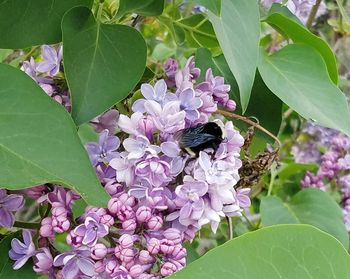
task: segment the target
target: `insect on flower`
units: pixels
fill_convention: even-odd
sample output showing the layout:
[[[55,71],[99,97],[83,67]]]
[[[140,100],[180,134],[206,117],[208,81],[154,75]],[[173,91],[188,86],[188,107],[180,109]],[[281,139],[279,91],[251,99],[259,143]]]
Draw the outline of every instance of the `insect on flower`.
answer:
[[[175,134],[175,139],[179,142],[179,146],[190,155],[193,157],[198,157],[200,151],[205,150],[203,149],[211,148],[215,151],[223,140],[224,140],[225,134],[224,130],[215,122],[211,122],[203,124],[199,124],[193,127],[188,128],[181,130]]]

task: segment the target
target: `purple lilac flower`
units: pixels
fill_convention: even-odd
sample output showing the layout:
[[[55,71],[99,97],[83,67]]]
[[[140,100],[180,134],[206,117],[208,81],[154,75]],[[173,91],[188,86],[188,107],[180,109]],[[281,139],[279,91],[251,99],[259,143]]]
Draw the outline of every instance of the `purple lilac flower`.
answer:
[[[95,166],[100,162],[107,164],[114,158],[118,156],[118,154],[117,149],[118,149],[120,145],[120,141],[118,137],[114,136],[108,136],[109,132],[108,130],[104,130],[100,135],[99,141],[100,142],[96,143],[95,142],[86,144],[86,148],[89,154],[92,164]]]
[[[142,118],[143,118],[143,114],[140,112],[136,112],[132,114],[130,118],[127,116],[122,114],[119,116],[118,123],[118,127],[124,132],[131,135],[135,135],[136,136],[141,134],[139,127],[139,124]]]
[[[94,265],[94,261],[90,257],[90,250],[79,249],[70,252],[66,252],[59,255],[55,257],[54,262],[54,267],[59,267],[63,266],[62,270],[62,274],[64,279],[74,279],[80,273],[87,276],[92,276],[96,275]]]
[[[95,118],[90,122],[91,124],[94,128],[96,132],[100,133],[104,131],[104,130],[108,130],[109,132],[109,136],[114,135],[117,125],[117,121],[119,117],[119,113],[116,109],[112,109],[108,111]]]
[[[16,261],[15,262],[12,268],[16,270],[22,267],[28,260],[30,257],[34,256],[36,248],[32,240],[32,236],[29,230],[23,230],[22,234],[23,238],[23,242],[15,238],[11,240],[11,249],[9,252],[9,256],[12,260]]]
[[[167,86],[171,87],[175,86],[175,76],[178,70],[179,66],[177,60],[173,59],[174,58],[170,58],[165,62],[164,67],[165,74],[167,77],[166,81],[167,85]]]
[[[24,200],[23,196],[15,194],[12,194],[8,195],[5,189],[0,189],[0,227],[7,227],[9,228],[13,226],[15,221],[14,213],[12,212],[15,212],[22,208],[24,204]]]
[[[196,120],[200,117],[200,114],[198,109],[203,105],[203,101],[198,97],[195,96],[195,91],[191,88],[187,88],[179,93],[180,109],[186,112],[186,119],[190,121],[190,122],[194,122]]]
[[[82,244],[90,247],[94,246],[97,242],[98,238],[103,237],[107,235],[109,231],[108,226],[105,225],[98,222],[99,218],[96,214],[91,214],[86,217],[84,224],[82,224],[78,226],[74,229],[74,233],[79,236],[83,237]]]
[[[110,161],[110,166],[114,169],[116,170],[116,177],[118,182],[125,182],[126,186],[130,186],[134,183],[135,177],[135,170],[134,161],[128,159],[128,152],[121,152],[119,158],[115,158]]]
[[[62,53],[63,49],[61,45],[57,50],[53,47],[47,45],[43,45],[41,49],[42,53],[43,61],[38,63],[36,69],[38,72],[47,73],[51,76],[53,76],[57,75],[60,69],[60,65],[62,58]]]
[[[147,153],[149,153],[155,155],[159,153],[160,152],[160,148],[159,147],[155,145],[151,145],[147,137],[140,135],[135,138],[136,139],[130,138],[128,138],[124,140],[123,145],[126,151],[129,152],[128,157],[128,159],[139,159],[145,155]]]
[[[193,86],[193,81],[199,77],[200,75],[200,69],[195,67],[194,57],[192,55],[187,61],[185,67],[175,75],[175,79],[176,87],[178,91],[182,91],[187,88],[192,88]]]
[[[53,270],[52,271],[53,265],[53,258],[48,248],[44,247],[44,248],[39,249],[33,258],[34,264],[33,268],[35,272],[45,274],[51,274],[52,276]]]

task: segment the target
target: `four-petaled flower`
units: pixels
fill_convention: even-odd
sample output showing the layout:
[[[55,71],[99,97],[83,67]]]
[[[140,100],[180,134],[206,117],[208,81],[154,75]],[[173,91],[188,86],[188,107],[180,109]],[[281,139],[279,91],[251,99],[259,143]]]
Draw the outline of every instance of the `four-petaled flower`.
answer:
[[[22,208],[24,204],[24,200],[22,195],[13,194],[7,195],[7,193],[5,189],[0,189],[0,227],[12,227],[14,224],[15,220],[13,212],[15,212]]]
[[[23,230],[22,234],[23,238],[23,242],[15,238],[11,240],[11,249],[9,252],[9,256],[12,260],[16,261],[15,262],[12,268],[16,270],[22,267],[28,260],[30,258],[35,255],[35,246],[32,240],[32,236],[29,230]]]

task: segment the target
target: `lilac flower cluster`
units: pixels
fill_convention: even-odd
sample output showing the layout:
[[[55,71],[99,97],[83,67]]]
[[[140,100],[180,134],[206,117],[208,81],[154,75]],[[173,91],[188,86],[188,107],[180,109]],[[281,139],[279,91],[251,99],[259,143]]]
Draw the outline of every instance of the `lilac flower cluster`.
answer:
[[[294,14],[304,23],[306,23],[312,8],[316,3],[316,0],[288,0],[286,4],[286,5],[290,11]],[[274,3],[283,3],[286,1],[280,0],[261,0],[261,3],[265,8],[269,9],[272,5]],[[324,14],[327,10],[326,5],[324,1],[322,1],[317,12],[316,16],[318,17]]]
[[[22,70],[32,78],[47,94],[59,103],[63,105],[69,112],[71,108],[68,90],[59,82],[63,80],[61,69],[62,53],[62,46],[58,46],[57,49],[55,47],[47,45],[43,45],[41,48],[41,54],[42,58],[40,62],[36,63],[32,56],[29,61],[24,61],[22,66]]]
[[[72,191],[59,186],[45,185],[38,186],[22,191],[26,196],[35,199],[42,205],[46,205],[50,210],[41,221],[36,247],[33,243],[32,232],[27,230],[23,232],[23,242],[14,238],[9,256],[15,261],[14,268],[19,269],[29,258],[33,258],[35,271],[53,278],[160,278],[168,276],[184,267],[186,263],[186,249],[182,246],[185,241],[194,239],[195,235],[204,225],[209,224],[215,233],[222,217],[240,216],[243,209],[250,206],[249,189],[235,189],[239,176],[238,171],[242,164],[239,158],[244,139],[229,121],[224,122],[214,116],[218,106],[234,111],[236,103],[229,99],[230,86],[224,83],[223,77],[214,77],[210,68],[206,73],[205,81],[197,82],[200,72],[191,56],[183,69],[179,69],[177,61],[171,59],[165,63],[165,79],[158,80],[155,84],[141,84],[141,92],[143,97],[133,102],[131,115],[120,114],[115,110],[111,110],[93,120],[90,124],[100,133],[99,141],[86,144],[86,148],[102,184],[111,197],[106,208],[87,207],[84,214],[78,217],[73,216],[72,206],[80,197]],[[225,139],[215,150],[210,148],[200,151],[199,157],[192,157],[180,148],[176,135],[183,129],[206,123],[210,121],[216,122],[224,131]],[[66,234],[66,243],[73,248],[69,252],[59,253],[52,247],[57,234]],[[13,207],[3,207],[11,213]]]
[[[335,130],[318,126],[314,124],[308,123],[304,128],[297,144],[292,147],[292,152],[297,162],[306,163],[317,163],[319,167],[316,173],[306,172],[305,176],[301,182],[301,186],[304,188],[318,188],[324,191],[339,191],[341,198],[341,204],[343,208],[344,222],[348,230],[350,231],[350,138],[347,136]]]

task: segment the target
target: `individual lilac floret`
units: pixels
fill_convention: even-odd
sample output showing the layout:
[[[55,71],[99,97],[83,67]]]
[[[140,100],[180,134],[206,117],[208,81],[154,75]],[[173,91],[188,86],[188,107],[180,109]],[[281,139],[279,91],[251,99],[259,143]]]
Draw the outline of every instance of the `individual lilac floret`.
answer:
[[[57,75],[60,70],[60,65],[62,58],[62,51],[63,49],[61,45],[57,50],[53,47],[47,45],[43,45],[41,49],[42,51],[42,56],[44,60],[44,61],[37,64],[36,70],[43,73],[47,73],[51,76],[53,77],[53,76]]]
[[[169,87],[171,87],[175,86],[175,76],[178,70],[179,66],[177,60],[173,59],[174,58],[170,58],[165,62],[164,67],[165,74],[167,77],[166,82]]]
[[[9,252],[9,256],[12,260],[16,261],[15,262],[12,268],[16,270],[22,267],[28,260],[30,258],[35,254],[35,246],[32,240],[32,236],[29,230],[23,230],[22,234],[23,238],[23,242],[15,238],[11,240],[11,249]]]
[[[15,221],[14,215],[14,211],[15,212],[22,208],[24,204],[24,200],[23,196],[15,194],[13,194],[7,195],[7,193],[5,189],[0,189],[0,227],[7,227],[9,228],[13,226]]]
[[[186,119],[192,122],[196,121],[200,116],[200,114],[198,109],[203,105],[203,101],[198,97],[195,96],[195,91],[191,88],[187,88],[179,93],[180,109],[186,112]]]
[[[84,275],[89,276],[95,276],[96,274],[94,266],[94,261],[91,259],[89,250],[79,249],[81,250],[76,250],[69,252],[63,253],[55,257],[54,262],[54,266],[59,267],[63,266],[62,270],[62,274],[64,279],[74,279],[80,272]]]
[[[103,237],[107,235],[109,231],[109,229],[107,225],[99,223],[99,219],[97,215],[95,214],[89,214],[86,218],[84,224],[82,224],[78,226],[74,229],[74,233],[79,236],[83,237],[82,244],[91,247],[95,245],[100,237]]]
[[[100,135],[99,142],[97,143],[94,142],[86,144],[86,148],[89,154],[91,162],[95,166],[99,163],[101,162],[107,164],[114,158],[118,156],[118,154],[117,149],[118,149],[120,145],[120,141],[118,137],[114,136],[108,136],[109,132],[108,130],[104,130]]]
[[[135,101],[131,109],[135,112],[139,112],[143,113],[146,111],[145,107],[145,103],[148,101],[154,101],[160,104],[161,105],[163,105],[172,94],[167,93],[167,86],[166,82],[162,79],[157,81],[153,88],[153,86],[152,85],[145,83],[141,85],[141,92],[144,98],[145,99],[139,99]]]
[[[91,124],[94,128],[96,132],[100,133],[104,130],[107,129],[109,132],[109,136],[114,135],[117,125],[117,121],[119,117],[119,113],[116,109],[112,109],[108,111],[95,118],[90,122]]]
[[[192,88],[193,86],[193,81],[196,79],[200,76],[200,69],[195,67],[195,65],[194,56],[191,56],[187,61],[185,66],[182,70],[177,72],[175,76],[176,87],[178,91],[181,91],[187,88]]]
[[[35,272],[39,273],[52,275],[53,271],[52,269],[53,267],[53,258],[48,248],[44,247],[45,248],[42,248],[37,252],[33,258],[34,264],[33,268]]]
[[[145,155],[147,153],[155,155],[159,153],[160,152],[160,148],[159,147],[155,145],[151,145],[147,137],[140,135],[135,138],[137,139],[129,138],[125,139],[123,143],[125,150],[129,152],[128,157],[128,159],[139,159]]]

